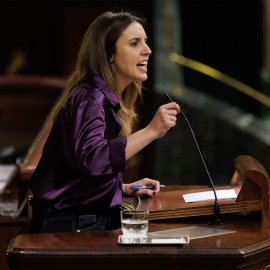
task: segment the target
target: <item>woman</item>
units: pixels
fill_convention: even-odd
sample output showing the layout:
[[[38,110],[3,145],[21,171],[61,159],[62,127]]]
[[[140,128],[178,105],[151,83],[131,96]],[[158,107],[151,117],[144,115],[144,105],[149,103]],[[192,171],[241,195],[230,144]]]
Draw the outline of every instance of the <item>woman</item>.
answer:
[[[178,104],[172,103],[161,106],[148,126],[143,129],[133,133],[134,124],[137,116],[134,109],[136,99],[141,93],[141,83],[147,79],[147,64],[151,51],[146,42],[147,38],[145,33],[143,20],[128,13],[115,13],[107,12],[98,17],[90,26],[84,37],[78,57],[76,68],[68,81],[66,90],[61,97],[52,112],[54,123],[50,134],[44,147],[42,156],[31,181],[31,186],[34,197],[43,207],[40,232],[56,232],[115,229],[120,226],[119,207],[122,203],[122,194],[129,196],[141,195],[156,196],[160,189],[159,182],[151,179],[146,178],[131,184],[123,184],[122,174],[127,168],[127,161],[138,152],[154,140],[161,137],[176,124],[176,116],[180,111]],[[146,189],[134,191],[130,189],[132,184],[153,185],[154,189]]]

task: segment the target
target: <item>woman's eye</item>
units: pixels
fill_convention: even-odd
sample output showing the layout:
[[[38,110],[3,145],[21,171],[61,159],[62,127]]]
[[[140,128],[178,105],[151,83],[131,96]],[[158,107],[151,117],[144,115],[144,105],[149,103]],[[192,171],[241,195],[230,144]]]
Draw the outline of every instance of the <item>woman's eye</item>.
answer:
[[[137,42],[133,42],[132,44],[131,42],[131,46],[135,47],[136,46],[139,44]]]

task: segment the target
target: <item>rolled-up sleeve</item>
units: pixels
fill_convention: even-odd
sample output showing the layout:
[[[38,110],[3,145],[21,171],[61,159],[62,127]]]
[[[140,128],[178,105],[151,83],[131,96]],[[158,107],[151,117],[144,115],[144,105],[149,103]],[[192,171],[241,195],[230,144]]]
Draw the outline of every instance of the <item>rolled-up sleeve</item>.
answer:
[[[112,166],[113,171],[116,172],[122,171],[126,170],[127,166],[127,164],[125,154],[125,150],[127,142],[127,137],[125,136],[123,137],[119,137],[114,139],[109,142],[110,148],[110,155]]]

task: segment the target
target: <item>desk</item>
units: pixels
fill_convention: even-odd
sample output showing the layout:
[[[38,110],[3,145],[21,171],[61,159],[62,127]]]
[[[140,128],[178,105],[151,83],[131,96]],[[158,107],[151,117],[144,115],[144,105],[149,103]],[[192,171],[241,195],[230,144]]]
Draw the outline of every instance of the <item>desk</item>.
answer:
[[[190,270],[199,269],[222,269],[226,270],[237,269],[243,269],[247,270],[256,269],[267,269],[270,264],[270,228],[268,224],[264,224],[258,221],[252,220],[248,217],[243,215],[230,214],[222,217],[230,224],[226,226],[217,228],[236,231],[237,232],[233,233],[211,237],[191,240],[189,246],[179,246],[175,245],[165,246],[164,245],[132,246],[120,245],[117,243],[118,237],[121,233],[121,229],[113,231],[93,232],[84,232],[49,234],[44,234],[22,235],[16,237],[10,244],[8,251],[9,270],[39,270],[48,269],[52,270],[57,269],[73,270],[88,269],[126,269],[130,270],[147,269],[171,269],[186,269]],[[191,226],[198,226],[209,227],[206,223],[210,218],[207,216],[189,218],[175,219],[159,221],[150,221],[149,226],[149,232]]]
[[[28,229],[27,218],[25,217],[9,218],[11,217],[0,217],[0,269],[3,270],[1,269],[5,270],[8,269],[8,264],[6,258],[6,251],[10,242],[10,240],[17,236],[17,235],[24,234],[28,232]]]

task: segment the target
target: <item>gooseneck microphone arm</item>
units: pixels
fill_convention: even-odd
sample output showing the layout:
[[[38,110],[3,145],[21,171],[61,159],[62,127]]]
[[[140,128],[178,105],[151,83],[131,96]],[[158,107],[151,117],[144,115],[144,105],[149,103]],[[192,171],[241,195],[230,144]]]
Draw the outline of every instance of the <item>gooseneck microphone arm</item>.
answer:
[[[193,138],[199,153],[210,182],[211,187],[212,187],[215,199],[214,208],[214,220],[208,222],[209,225],[218,226],[222,226],[228,224],[220,220],[220,207],[218,201],[216,192],[212,178],[210,174],[205,154],[200,145],[197,138],[194,126],[193,125],[192,121],[189,120],[190,116],[189,115],[185,110],[181,108],[180,112],[181,114],[185,119],[188,125]],[[164,93],[164,94],[170,102],[174,102],[173,101],[167,93]]]

